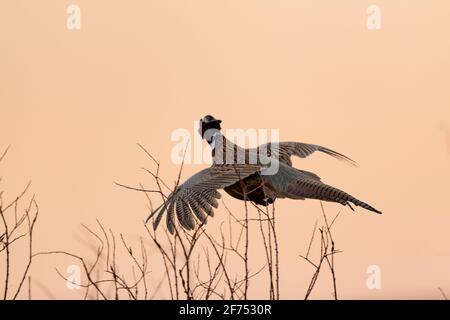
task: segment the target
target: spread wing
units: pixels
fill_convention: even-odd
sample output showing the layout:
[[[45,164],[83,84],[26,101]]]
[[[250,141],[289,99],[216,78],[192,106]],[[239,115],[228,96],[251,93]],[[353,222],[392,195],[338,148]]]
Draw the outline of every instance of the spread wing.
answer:
[[[218,208],[218,200],[221,196],[218,190],[233,184],[260,170],[260,165],[236,164],[225,164],[223,165],[214,165],[195,174],[188,179],[169,195],[166,201],[161,206],[151,213],[147,220],[156,215],[154,222],[154,228],[156,229],[160,222],[162,217],[166,212],[167,228],[172,235],[175,230],[174,216],[176,215],[181,226],[189,231],[195,228],[195,220],[194,216],[202,223],[206,222],[207,216],[214,216],[213,208]]]
[[[297,156],[301,158],[305,158],[317,151],[319,151],[329,155],[335,158],[346,162],[353,166],[357,166],[356,162],[344,155],[328,148],[313,144],[302,143],[298,142],[280,142],[278,143],[269,143],[263,144],[258,147],[258,152],[266,152],[266,150],[271,157],[278,157],[279,161],[288,165],[292,166],[291,156]]]

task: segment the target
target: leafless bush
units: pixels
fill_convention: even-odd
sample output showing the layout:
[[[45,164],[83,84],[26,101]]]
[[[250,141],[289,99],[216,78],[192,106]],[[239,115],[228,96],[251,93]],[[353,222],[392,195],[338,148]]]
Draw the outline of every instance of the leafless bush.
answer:
[[[279,249],[276,229],[275,206],[266,207],[264,210],[250,202],[244,200],[244,219],[239,219],[223,202],[223,205],[229,216],[228,222],[221,225],[219,234],[212,234],[205,229],[204,225],[200,224],[192,234],[181,228],[176,229],[175,235],[171,236],[163,226],[163,233],[158,233],[146,226],[149,235],[159,252],[166,271],[168,288],[172,299],[248,299],[250,279],[261,273],[266,272],[269,285],[268,299],[280,299],[280,282]],[[149,211],[153,211],[152,201],[149,194],[155,193],[160,195],[162,201],[166,201],[168,194],[178,186],[183,167],[182,165],[174,189],[170,188],[160,177],[160,164],[143,146],[138,146],[147,154],[155,166],[154,170],[144,169],[153,179],[156,189],[146,189],[142,184],[137,188],[117,184],[123,187],[144,192],[147,198]],[[249,263],[249,229],[252,222],[258,224],[266,259],[266,263],[251,273]],[[248,202],[256,209],[257,216],[253,218],[249,215]],[[230,261],[237,261],[240,263],[230,263]],[[334,264],[331,258],[329,263]],[[310,287],[314,286],[315,280]]]
[[[250,279],[260,273],[267,268],[270,276],[270,288],[269,299],[279,299],[278,246],[275,229],[275,207],[270,212],[261,210],[256,206],[259,217],[253,219],[249,218],[248,202],[244,200],[244,219],[239,219],[223,204],[229,214],[228,227],[221,226],[219,235],[213,235],[204,228],[204,224],[200,223],[192,234],[181,228],[176,228],[175,235],[171,236],[165,228],[163,234],[156,232],[146,226],[147,232],[161,256],[166,272],[168,288],[172,299],[244,299],[248,299],[248,294]],[[170,188],[167,183],[160,178],[160,164],[143,146],[138,146],[146,153],[155,166],[155,170],[143,169],[153,179],[156,189],[145,189],[142,184],[137,188],[117,184],[125,188],[144,192],[147,198],[149,211],[153,211],[153,206],[149,194],[155,193],[160,195],[163,202],[167,199],[168,194],[178,187],[183,166],[181,166],[174,188]],[[268,259],[266,264],[254,272],[250,272],[249,261],[249,224],[252,220],[260,224],[261,235],[264,239],[264,245]],[[238,267],[234,264],[226,263],[231,259],[239,261]],[[233,237],[237,229],[237,240]]]
[[[86,244],[94,254],[93,259],[63,250],[33,253],[33,228],[38,215],[38,207],[33,195],[21,216],[19,212],[20,204],[29,188],[29,183],[20,195],[7,204],[3,204],[3,190],[0,194],[0,212],[2,227],[0,237],[0,252],[5,258],[5,277],[3,299],[16,298],[23,287],[33,259],[39,256],[59,255],[74,259],[81,267],[84,281],[76,281],[56,269],[60,277],[69,284],[83,288],[83,299],[154,299],[165,285],[172,299],[225,299],[238,300],[249,299],[249,291],[251,280],[255,278],[266,280],[268,285],[267,299],[280,299],[280,276],[279,249],[276,225],[276,211],[274,205],[264,208],[259,207],[248,201],[243,202],[243,213],[239,214],[233,213],[224,202],[222,204],[228,214],[228,219],[220,225],[220,232],[212,232],[201,222],[194,231],[188,232],[181,228],[175,228],[175,234],[171,235],[164,226],[157,232],[143,223],[146,233],[138,242],[131,245],[123,234],[116,235],[111,229],[106,229],[99,220],[95,228],[82,225],[90,240]],[[315,268],[305,298],[309,297],[315,285],[320,272],[325,264],[331,271],[335,298],[337,299],[336,278],[334,268],[334,254],[337,253],[331,233],[331,229],[337,217],[329,224],[322,206],[322,212],[325,225],[318,229],[320,236],[320,257],[315,263],[309,255],[317,228],[316,224],[306,255],[301,257]],[[141,191],[146,196],[149,211],[153,211],[151,194],[156,195],[164,202],[169,194],[179,185],[183,167],[182,165],[173,189],[160,176],[160,164],[145,148],[139,145],[152,161],[155,170],[143,169],[152,179],[155,189],[147,189],[141,184],[136,188],[117,184],[128,189]],[[19,281],[14,290],[11,290],[11,256],[14,242],[28,238],[29,250],[28,260],[24,271],[19,277],[15,276]],[[261,240],[259,247],[265,253],[265,262],[255,268],[249,257],[250,240],[249,229],[258,230]],[[148,252],[159,254],[165,274],[159,279],[151,278]],[[157,260],[152,260],[152,264],[156,265]]]
[[[317,221],[314,227],[313,231],[307,251],[305,255],[301,255],[299,256],[313,266],[314,272],[305,295],[305,300],[308,299],[315,285],[319,275],[324,265],[329,268],[332,277],[333,293],[334,299],[338,299],[335,268],[334,259],[334,255],[342,251],[340,251],[335,249],[335,243],[332,236],[331,229],[339,215],[339,212],[329,224],[322,202],[321,204],[322,214],[324,221],[324,225],[317,229]],[[310,252],[316,233],[320,236],[320,254],[317,261],[313,261],[310,256]]]
[[[34,194],[28,201],[27,197],[31,183],[29,182],[25,187],[21,193],[8,202],[3,199],[7,196],[5,190],[1,189],[0,194],[0,262],[4,267],[4,277],[2,295],[2,299],[16,299],[21,291],[26,280],[33,260],[33,233],[39,210]],[[14,258],[24,244],[28,249],[28,254],[26,260],[19,265],[13,265]],[[0,164],[5,157],[9,149],[9,146],[0,156]],[[31,279],[28,276],[28,285]],[[31,295],[29,286],[29,297]],[[0,177],[0,184],[3,178]]]
[[[61,255],[73,258],[81,263],[86,280],[85,283],[79,283],[64,275],[58,270],[56,270],[60,277],[72,285],[79,286],[85,290],[83,295],[84,299],[102,299],[106,300],[115,299],[127,299],[131,300],[144,299],[149,299],[149,294],[148,281],[147,277],[149,273],[147,250],[144,244],[144,240],[141,238],[137,252],[129,245],[124,236],[119,233],[119,240],[111,229],[106,230],[104,226],[97,219],[97,226],[100,231],[95,231],[83,224],[83,226],[87,233],[91,235],[95,240],[95,244],[93,248],[95,253],[95,257],[93,261],[75,254],[64,251],[56,251],[42,252],[35,254],[35,256],[50,255]],[[129,263],[124,263],[125,259],[122,258],[119,266],[117,255],[127,255]]]

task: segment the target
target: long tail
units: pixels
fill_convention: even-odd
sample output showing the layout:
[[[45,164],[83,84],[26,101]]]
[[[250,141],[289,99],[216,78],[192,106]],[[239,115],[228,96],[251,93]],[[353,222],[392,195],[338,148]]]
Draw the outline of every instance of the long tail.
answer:
[[[340,203],[340,204],[349,206],[353,211],[353,209],[350,203],[376,213],[381,214],[382,212],[376,209],[365,202],[361,201],[347,193],[334,187],[328,185],[316,180],[308,179],[304,179],[288,185],[285,196],[289,198],[298,198],[300,197],[320,200]]]

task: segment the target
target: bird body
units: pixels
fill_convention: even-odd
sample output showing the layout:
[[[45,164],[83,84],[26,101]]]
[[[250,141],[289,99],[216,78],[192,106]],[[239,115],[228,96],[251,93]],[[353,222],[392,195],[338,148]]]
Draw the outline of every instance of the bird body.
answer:
[[[251,201],[258,205],[267,206],[279,198],[302,199],[315,199],[348,205],[352,210],[351,203],[377,213],[382,213],[366,203],[361,201],[345,192],[322,182],[319,176],[313,173],[292,167],[291,155],[304,158],[317,151],[322,152],[356,166],[354,161],[347,157],[330,149],[316,145],[296,142],[281,142],[264,144],[256,148],[245,149],[233,143],[224,137],[220,131],[220,121],[211,116],[206,116],[201,119],[199,132],[212,148],[213,164],[208,168],[202,170],[188,179],[169,195],[166,201],[150,215],[148,219],[156,215],[154,222],[154,228],[158,226],[163,215],[167,212],[166,221],[169,232],[173,233],[175,229],[175,214],[182,227],[188,230],[194,229],[196,224],[195,217],[200,223],[205,223],[208,216],[213,216],[213,209],[218,207],[218,200],[222,195],[217,191],[222,189],[231,196],[240,200]]]

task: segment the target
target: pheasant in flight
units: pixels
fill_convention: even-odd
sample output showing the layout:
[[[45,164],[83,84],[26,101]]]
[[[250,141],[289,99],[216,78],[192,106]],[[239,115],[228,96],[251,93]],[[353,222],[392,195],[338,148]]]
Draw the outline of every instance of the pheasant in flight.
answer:
[[[165,212],[167,228],[172,235],[175,230],[175,214],[181,226],[187,230],[195,229],[196,219],[201,223],[205,223],[208,216],[214,216],[213,208],[218,208],[218,199],[222,198],[218,190],[222,189],[234,198],[251,201],[258,205],[267,206],[272,203],[278,198],[301,199],[316,199],[324,201],[336,202],[348,206],[353,210],[351,203],[371,211],[381,214],[379,210],[341,190],[321,182],[320,177],[313,173],[292,167],[291,156],[305,158],[317,151],[327,154],[337,159],[356,165],[354,161],[347,157],[330,149],[318,145],[295,142],[281,142],[264,144],[252,149],[245,149],[231,142],[221,134],[221,121],[208,114],[200,120],[199,134],[208,142],[212,149],[213,164],[209,167],[192,176],[174,190],[167,198],[163,204],[151,213],[147,220],[154,217],[154,226],[156,230]]]

